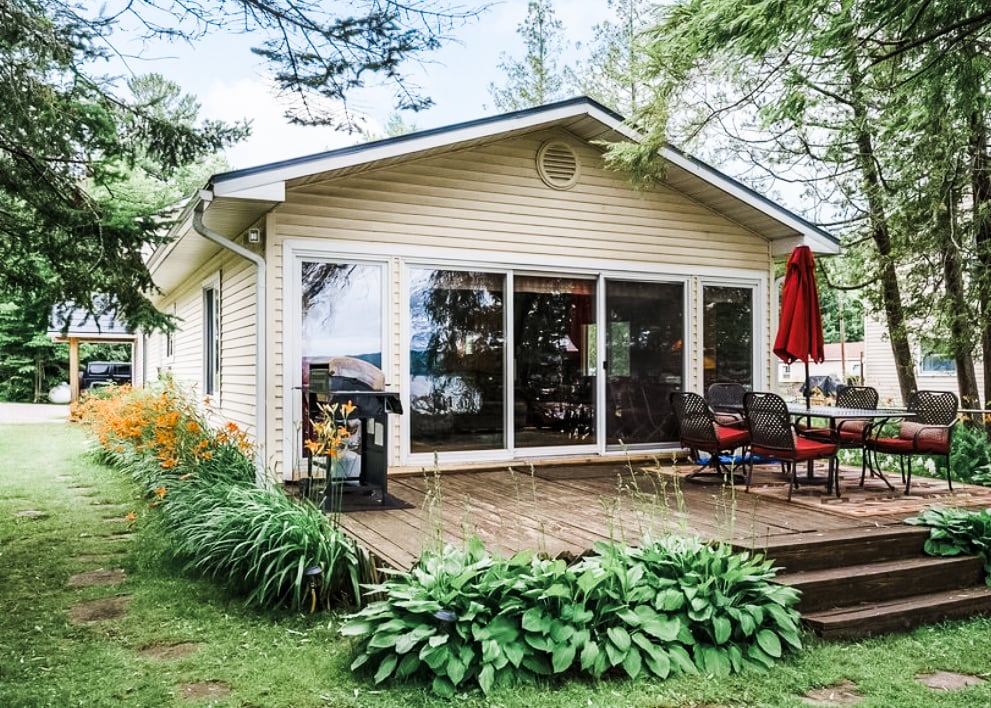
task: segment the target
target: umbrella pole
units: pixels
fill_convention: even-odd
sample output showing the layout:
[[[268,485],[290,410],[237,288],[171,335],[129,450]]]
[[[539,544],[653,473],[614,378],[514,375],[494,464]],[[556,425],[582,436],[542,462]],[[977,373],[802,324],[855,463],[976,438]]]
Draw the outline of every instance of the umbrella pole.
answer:
[[[805,387],[804,385],[806,409],[808,410],[811,406],[810,373],[810,367],[808,359],[804,360],[805,372]],[[814,476],[814,460],[809,460],[807,464],[807,477],[810,481]],[[811,428],[811,415],[806,420],[806,425]]]

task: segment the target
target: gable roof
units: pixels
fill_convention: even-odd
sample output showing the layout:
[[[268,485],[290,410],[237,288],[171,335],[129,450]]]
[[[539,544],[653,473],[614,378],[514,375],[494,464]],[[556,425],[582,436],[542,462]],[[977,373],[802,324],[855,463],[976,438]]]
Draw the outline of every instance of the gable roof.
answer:
[[[554,127],[562,128],[583,141],[596,142],[640,141],[641,136],[624,122],[623,117],[585,96],[541,106],[385,139],[213,175],[203,190],[188,204],[176,228],[189,230],[188,219],[197,204],[205,202],[204,223],[210,228],[234,239],[285,199],[287,188],[468,148]],[[706,206],[713,211],[771,240],[771,254],[785,256],[797,245],[806,244],[819,254],[839,254],[841,245],[836,237],[735,179],[670,145],[659,151],[666,164],[665,185]],[[186,263],[199,261],[220,247],[198,238],[178,250],[176,240],[161,247],[148,260],[153,272],[170,255]],[[158,274],[156,284],[166,292],[175,277]]]
[[[215,199],[223,197],[276,202],[284,200],[287,185],[301,184],[362,170],[471,146],[555,126],[562,127],[584,141],[640,141],[640,135],[624,123],[623,117],[587,97],[579,97],[547,105],[277,162],[214,175],[207,188]],[[816,252],[834,254],[839,252],[839,242],[836,237],[782,206],[768,199],[748,186],[672,146],[661,148],[661,156],[666,162],[665,184],[773,241],[785,241],[773,252],[784,254],[800,243],[806,243]]]
[[[130,342],[136,340],[136,334],[126,323],[116,318],[112,303],[97,295],[91,308],[78,306],[73,303],[62,303],[53,306],[49,321],[48,335],[53,341],[64,342],[74,338],[89,341]]]

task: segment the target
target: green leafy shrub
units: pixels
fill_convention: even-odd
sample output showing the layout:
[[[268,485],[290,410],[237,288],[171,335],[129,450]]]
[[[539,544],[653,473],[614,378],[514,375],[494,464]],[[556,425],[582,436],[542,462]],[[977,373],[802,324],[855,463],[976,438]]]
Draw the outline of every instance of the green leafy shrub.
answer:
[[[356,550],[353,543],[329,521],[319,508],[308,502],[291,500],[279,490],[245,485],[222,485],[194,480],[179,485],[162,506],[178,556],[187,559],[187,567],[243,588],[249,602],[263,606],[282,605],[300,608],[304,605],[307,582],[304,572],[311,565],[324,569],[323,587],[325,603],[337,602],[348,603],[359,597]]]
[[[991,440],[983,427],[979,426],[966,426],[958,423],[954,430],[951,450],[950,465],[953,479],[968,483],[991,486]]]
[[[374,682],[408,678],[431,680],[434,692],[450,697],[460,687],[476,683],[487,694],[495,686],[576,671],[597,678],[609,672],[623,672],[634,679],[645,672],[664,679],[672,673],[700,671],[722,675],[751,668],[767,668],[789,647],[800,649],[799,615],[793,608],[799,597],[794,589],[774,584],[770,561],[692,539],[669,537],[641,548],[599,543],[595,554],[571,566],[523,552],[507,560],[489,554],[478,539],[471,539],[463,551],[449,547],[438,553],[427,553],[413,570],[370,589],[385,597],[346,619],[341,633],[361,639],[352,668],[373,670]]]
[[[991,509],[977,510],[968,510],[956,508],[930,507],[915,517],[906,519],[905,523],[930,527],[930,535],[924,545],[925,553],[935,556],[980,555],[984,560],[987,584],[991,587]]]
[[[644,666],[663,679],[670,671],[701,672],[722,676],[749,668],[768,668],[790,647],[801,649],[798,611],[792,609],[800,597],[794,588],[773,583],[775,575],[771,561],[746,553],[739,553],[726,544],[706,544],[697,538],[671,535],[638,548],[599,545],[598,554],[578,565],[580,587],[591,587],[583,576],[591,570],[594,578],[601,578],[589,596],[593,600],[592,613],[604,627],[599,631],[608,665],[621,664],[627,674],[635,678]],[[591,673],[598,676],[603,665],[600,653]]]

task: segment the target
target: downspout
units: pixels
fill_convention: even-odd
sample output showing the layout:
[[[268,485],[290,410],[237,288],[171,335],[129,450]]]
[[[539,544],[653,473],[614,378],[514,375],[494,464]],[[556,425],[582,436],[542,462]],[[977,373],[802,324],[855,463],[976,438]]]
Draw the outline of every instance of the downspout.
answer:
[[[202,219],[206,201],[212,199],[212,193],[201,193],[201,198],[196,205],[193,214],[193,226],[196,232],[208,240],[254,263],[256,270],[256,409],[255,431],[256,453],[255,465],[256,469],[256,481],[261,487],[268,484],[265,463],[267,457],[266,406],[267,377],[266,368],[267,355],[266,314],[266,263],[262,257],[227,238],[206,226]]]

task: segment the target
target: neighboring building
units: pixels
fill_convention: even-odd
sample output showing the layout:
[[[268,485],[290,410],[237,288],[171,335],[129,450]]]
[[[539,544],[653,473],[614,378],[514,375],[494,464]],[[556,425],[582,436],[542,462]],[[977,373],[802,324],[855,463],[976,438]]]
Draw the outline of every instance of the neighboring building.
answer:
[[[823,363],[809,362],[809,377],[828,376],[836,381],[850,383],[861,379],[865,346],[863,342],[848,342],[844,344],[836,343],[824,344],[824,359]],[[797,361],[789,365],[778,360],[778,379],[782,387],[802,386],[805,379],[805,362]]]
[[[619,116],[585,98],[214,176],[184,211],[166,244],[149,261],[162,311],[176,314],[181,324],[174,336],[148,335],[144,360],[145,373],[167,370],[211,397],[220,414],[253,433],[277,475],[290,480],[302,467],[303,391],[312,374],[325,381],[331,357],[354,357],[382,369],[387,389],[398,392],[405,412],[388,419],[389,462],[393,469],[443,466],[552,457],[584,458],[678,447],[668,396],[674,389],[702,390],[714,380],[738,380],[759,389],[770,387],[774,363],[770,352],[777,316],[773,263],[802,243],[825,255],[839,252],[837,239],[737,182],[672,147],[661,150],[667,167],[663,185],[639,191],[631,186],[628,176],[604,167],[604,143],[638,139]]]
[[[96,296],[92,308],[79,307],[72,303],[65,303],[54,306],[50,317],[48,335],[52,341],[69,344],[69,363],[68,382],[70,386],[72,402],[78,401],[80,394],[80,366],[79,343],[121,343],[130,345],[132,369],[135,361],[140,361],[142,357],[140,350],[141,341],[133,329],[115,317],[116,308],[112,308],[101,296]],[[133,372],[132,383],[139,387],[143,381],[139,372]]]
[[[867,315],[865,319],[864,381],[878,389],[881,401],[896,404],[902,403],[894,357],[886,326],[879,320]],[[936,352],[917,337],[910,337],[910,343],[915,364],[916,383],[919,390],[951,391],[959,395],[955,361]],[[975,366],[979,393],[983,391],[984,379],[980,360],[975,360]]]

